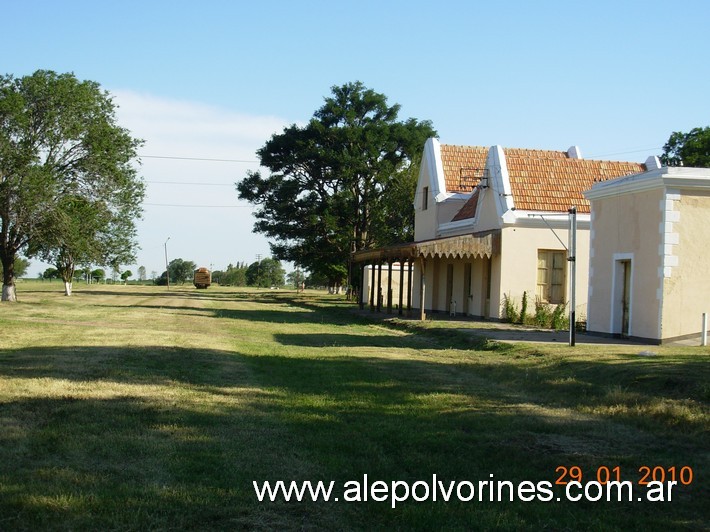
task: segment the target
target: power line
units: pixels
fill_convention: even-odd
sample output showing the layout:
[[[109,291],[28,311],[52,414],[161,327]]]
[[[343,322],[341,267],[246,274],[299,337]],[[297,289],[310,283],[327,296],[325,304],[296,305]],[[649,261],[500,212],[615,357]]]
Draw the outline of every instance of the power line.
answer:
[[[178,160],[216,162],[241,163],[261,163],[257,160],[225,159],[221,158],[193,157],[170,156],[154,155],[139,155],[139,158],[150,158],[155,159]],[[663,147],[653,147],[641,149],[586,156],[587,159],[617,155],[622,155],[634,153],[647,152],[653,150],[661,150]],[[168,184],[181,184],[183,183],[161,182]],[[156,181],[156,183],[162,183],[157,181]]]
[[[166,156],[154,155],[140,155],[139,153],[138,157],[141,158],[166,159],[177,160],[202,161],[215,162],[245,163],[259,163],[259,161],[255,160],[220,159],[218,158],[194,157]]]
[[[594,155],[588,156],[588,159],[594,159],[602,157],[635,153],[645,152],[658,150],[662,150],[662,147],[650,147],[652,148],[647,148],[628,151],[610,153],[604,154]]]
[[[190,208],[252,208],[252,205],[206,205],[174,204],[152,203],[144,203],[142,204],[148,206],[167,207]]]
[[[194,182],[186,182],[168,181],[164,181],[146,180],[145,183],[156,184],[184,185],[207,186],[223,186],[234,187],[236,183],[216,183]]]

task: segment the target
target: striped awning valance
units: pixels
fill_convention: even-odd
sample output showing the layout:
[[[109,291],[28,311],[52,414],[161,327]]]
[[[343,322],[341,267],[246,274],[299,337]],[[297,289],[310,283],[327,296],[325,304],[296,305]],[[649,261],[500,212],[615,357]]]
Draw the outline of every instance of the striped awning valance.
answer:
[[[397,245],[388,247],[361,251],[353,253],[353,262],[373,262],[414,259],[419,257],[428,258],[475,258],[490,257],[500,252],[500,230],[492,230],[424,241]]]

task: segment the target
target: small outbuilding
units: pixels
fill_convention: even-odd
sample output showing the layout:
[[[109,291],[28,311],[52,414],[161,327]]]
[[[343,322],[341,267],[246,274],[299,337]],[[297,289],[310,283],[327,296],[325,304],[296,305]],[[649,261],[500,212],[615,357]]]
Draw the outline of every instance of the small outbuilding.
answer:
[[[662,167],[657,158],[649,158],[646,164],[647,171],[595,184],[585,195],[591,204],[590,256],[587,325],[588,331],[624,337],[631,337],[662,343],[702,337],[703,313],[710,312],[710,169],[681,167]]]

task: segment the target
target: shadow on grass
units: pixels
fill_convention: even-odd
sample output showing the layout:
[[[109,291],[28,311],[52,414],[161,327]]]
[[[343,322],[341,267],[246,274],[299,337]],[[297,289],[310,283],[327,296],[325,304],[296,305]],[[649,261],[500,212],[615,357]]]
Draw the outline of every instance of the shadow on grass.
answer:
[[[327,333],[311,334],[284,334],[278,333],[274,335],[274,340],[283,345],[287,345],[307,347],[366,347],[399,348],[418,346],[423,347],[424,342],[417,342],[415,337],[409,335],[402,337],[390,335],[368,335]],[[429,346],[427,343],[427,347],[441,347],[439,346]]]
[[[608,463],[634,471],[643,464],[692,464],[699,479],[708,473],[701,423],[681,419],[679,428],[666,427],[660,418],[644,424],[638,414],[578,415],[578,406],[621,405],[622,395],[606,400],[609,385],[624,387],[634,405],[661,397],[690,399],[707,378],[706,366],[692,361],[541,364],[499,357],[472,364],[356,356],[325,359],[281,356],[251,356],[232,352],[178,348],[67,348],[0,350],[0,378],[3,382],[0,440],[0,528],[127,529],[165,528],[332,529],[380,527],[413,529],[522,528],[675,528],[679,523],[698,528],[708,523],[702,509],[707,495],[706,483],[680,493],[673,505],[613,506],[621,512],[610,512],[604,504],[479,504],[411,503],[394,512],[387,503],[338,504],[257,504],[252,480],[350,480],[369,474],[372,479],[417,481],[430,478],[433,473],[446,480],[487,480],[489,473],[510,480],[554,480],[557,465],[578,465],[589,470]]]

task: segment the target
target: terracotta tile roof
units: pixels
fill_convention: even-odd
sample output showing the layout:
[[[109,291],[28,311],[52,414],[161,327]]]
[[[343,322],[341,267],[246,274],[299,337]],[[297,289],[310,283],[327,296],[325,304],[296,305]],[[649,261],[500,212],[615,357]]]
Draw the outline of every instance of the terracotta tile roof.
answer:
[[[590,189],[595,182],[646,171],[645,165],[637,163],[574,159],[569,158],[566,152],[517,149],[504,149],[514,202],[516,209],[537,211],[566,211],[571,206],[576,206],[579,213],[590,213],[590,205],[583,195],[584,191]]]
[[[478,182],[483,172],[485,165],[488,151],[487,147],[465,146],[449,145],[441,144],[441,156],[447,192],[452,193],[470,193]]]
[[[475,218],[475,214],[476,215],[479,196],[479,189],[475,189],[474,193],[472,195],[460,210],[451,221],[457,221],[466,219]]]

